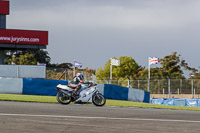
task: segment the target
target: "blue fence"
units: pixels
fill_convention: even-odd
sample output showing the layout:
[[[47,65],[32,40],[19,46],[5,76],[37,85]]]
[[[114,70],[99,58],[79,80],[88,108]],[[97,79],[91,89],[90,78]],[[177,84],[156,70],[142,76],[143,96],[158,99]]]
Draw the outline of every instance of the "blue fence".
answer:
[[[33,95],[38,95],[55,96],[57,93],[56,86],[59,84],[67,85],[68,83],[68,81],[55,80],[41,79],[23,79],[23,89],[22,94]]]
[[[151,103],[153,104],[166,105],[179,106],[183,106],[196,107],[200,107],[200,99],[185,99],[171,98],[162,98],[154,99],[155,98],[151,99]]]
[[[123,87],[115,85],[105,84],[104,84],[101,89],[106,99],[121,100],[127,100],[134,101],[150,103],[150,93],[145,91],[136,89]],[[41,79],[23,79],[23,90],[22,94],[34,95],[38,95],[55,96],[57,93],[56,87],[58,84],[62,84],[67,85],[68,83],[68,81],[53,80]]]
[[[105,84],[104,89],[104,96],[108,99],[123,100],[128,100],[128,88],[115,85],[113,85]]]

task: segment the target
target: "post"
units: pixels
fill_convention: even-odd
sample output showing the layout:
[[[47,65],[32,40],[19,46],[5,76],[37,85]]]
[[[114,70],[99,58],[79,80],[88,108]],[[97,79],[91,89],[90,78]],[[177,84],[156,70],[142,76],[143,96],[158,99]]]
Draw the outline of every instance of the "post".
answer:
[[[163,96],[165,93],[165,89],[163,87]]]
[[[182,79],[180,79],[180,94],[182,94]]]
[[[191,75],[191,80],[192,78],[191,83],[191,88],[192,98],[194,98],[194,84],[193,79],[193,75]]]
[[[75,77],[75,59],[74,61],[74,66],[73,73],[73,77]]]
[[[65,70],[62,74],[57,80],[59,80],[63,77],[64,73],[66,77],[66,70],[67,72],[66,68]],[[66,80],[66,79],[65,78],[65,80]]]
[[[112,63],[110,63],[110,84],[112,84]],[[112,58],[111,59],[112,61]]]
[[[178,96],[180,94],[179,91],[179,87],[178,90]]]
[[[168,75],[168,91],[169,97],[170,99],[171,92],[170,83],[170,79]]]
[[[139,79],[138,81],[138,88],[139,90],[140,84]]]
[[[66,82],[66,77],[67,73],[66,75],[67,72],[65,68],[65,80]]]
[[[75,66],[73,72],[73,78],[75,75]]]
[[[160,95],[160,88],[161,90],[160,85],[160,80],[158,78],[158,91]]]
[[[128,86],[126,87],[130,88],[130,79],[127,75],[128,82]]]
[[[19,65],[17,65],[17,78],[19,78]]]
[[[150,90],[150,63],[149,62],[150,58],[148,56],[148,93]]]

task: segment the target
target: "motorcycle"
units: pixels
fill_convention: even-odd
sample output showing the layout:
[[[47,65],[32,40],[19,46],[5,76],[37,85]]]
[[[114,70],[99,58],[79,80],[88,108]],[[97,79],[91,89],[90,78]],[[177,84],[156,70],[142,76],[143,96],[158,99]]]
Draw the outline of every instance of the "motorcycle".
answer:
[[[98,91],[97,84],[94,84],[90,82],[89,83],[88,85],[83,84],[82,83],[81,88],[79,92],[79,95],[76,95],[74,88],[70,88],[72,87],[66,85],[62,85],[60,84],[56,86],[56,88],[58,91],[57,95],[56,96],[57,101],[62,104],[69,104],[70,102],[81,103],[92,103],[97,106],[103,106],[106,102],[106,100],[104,96]]]

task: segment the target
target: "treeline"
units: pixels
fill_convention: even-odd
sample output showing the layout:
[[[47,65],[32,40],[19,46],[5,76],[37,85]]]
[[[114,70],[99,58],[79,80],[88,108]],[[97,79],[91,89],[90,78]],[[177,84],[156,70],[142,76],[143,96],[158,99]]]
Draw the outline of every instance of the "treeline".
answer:
[[[151,74],[150,72],[151,78],[152,79],[164,79],[168,78],[175,79],[185,79],[185,77],[183,71],[184,70],[190,71],[190,73],[197,77],[199,76],[199,73],[197,73],[197,69],[195,68],[190,67],[186,61],[181,59],[181,55],[178,55],[177,52],[173,52],[172,54],[165,56],[163,56],[165,57],[160,59],[160,63],[161,67],[159,67],[151,68]],[[138,79],[144,80],[147,79],[148,75],[148,68],[146,68],[138,64],[132,57],[122,56],[119,58],[120,62],[120,66],[113,66],[112,74],[113,80],[124,80],[128,77],[133,80]],[[100,68],[96,71],[96,75],[98,80],[109,80],[110,76],[110,64],[111,60],[108,60],[104,67],[105,68]]]
[[[49,68],[60,68],[59,72],[61,72],[65,70],[65,69],[70,70],[74,69],[73,68],[73,64],[71,63],[52,64],[51,59],[48,52],[44,50],[38,49],[26,49],[28,50],[19,51],[21,50],[14,51],[10,50],[6,52],[5,64],[27,65],[37,65],[37,63],[44,63]],[[164,79],[168,78],[175,79],[185,79],[185,77],[183,71],[184,70],[190,71],[190,73],[194,75],[194,78],[200,77],[200,73],[197,73],[197,69],[195,68],[190,67],[186,61],[182,59],[181,60],[181,55],[178,55],[177,52],[173,52],[172,54],[168,55],[163,58],[160,59],[160,67],[157,67],[151,68],[151,79]],[[132,57],[122,56],[118,59],[120,60],[120,66],[113,66],[112,73],[113,80],[120,80],[127,79],[128,76],[131,80],[139,79],[143,80],[147,79],[148,75],[148,69],[138,64]],[[96,75],[98,80],[109,80],[110,76],[110,60],[108,60],[104,67],[105,68],[100,68],[96,70],[95,69],[91,69],[79,70],[82,72],[86,72],[91,73]],[[55,74],[58,71],[54,71]]]

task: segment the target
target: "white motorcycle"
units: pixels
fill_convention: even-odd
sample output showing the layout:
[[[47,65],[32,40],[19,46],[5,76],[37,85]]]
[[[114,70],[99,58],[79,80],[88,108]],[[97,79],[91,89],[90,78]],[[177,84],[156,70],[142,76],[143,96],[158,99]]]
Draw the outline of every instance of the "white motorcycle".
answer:
[[[90,82],[88,85],[82,84],[81,87],[78,97],[76,94],[74,88],[72,88],[66,85],[62,85],[60,84],[56,86],[56,88],[58,91],[57,95],[56,96],[58,102],[62,104],[69,104],[70,102],[81,103],[92,103],[97,106],[103,106],[106,102],[106,100],[104,96],[98,91],[97,84],[94,84]]]

